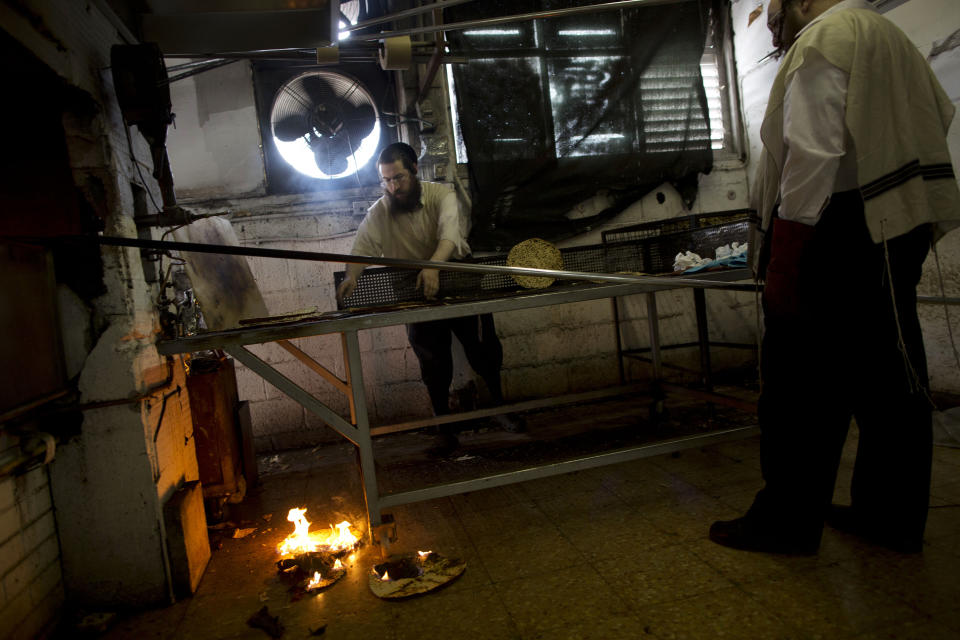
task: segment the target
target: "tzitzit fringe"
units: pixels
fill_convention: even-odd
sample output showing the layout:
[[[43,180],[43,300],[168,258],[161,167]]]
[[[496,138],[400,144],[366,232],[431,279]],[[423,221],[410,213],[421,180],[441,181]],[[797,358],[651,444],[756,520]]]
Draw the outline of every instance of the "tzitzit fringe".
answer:
[[[907,380],[911,393],[922,392],[932,406],[936,408],[926,386],[924,386],[910,360],[902,333],[902,329],[896,302],[891,270],[888,246],[884,228],[884,221],[881,219],[881,237],[884,250],[885,266],[885,276],[889,287],[892,306],[898,338],[898,348],[903,358]]]

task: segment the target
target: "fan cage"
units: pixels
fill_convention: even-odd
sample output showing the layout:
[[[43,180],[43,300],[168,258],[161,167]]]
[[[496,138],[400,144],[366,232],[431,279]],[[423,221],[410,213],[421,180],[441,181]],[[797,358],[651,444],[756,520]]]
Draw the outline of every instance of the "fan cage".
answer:
[[[274,97],[270,115],[271,136],[282,158],[299,172],[324,179],[337,179],[350,176],[366,165],[375,155],[381,134],[379,109],[370,93],[359,80],[339,73],[315,70],[301,73],[284,83],[277,91]],[[373,108],[375,124],[372,131],[352,151],[348,160],[348,170],[330,176],[318,168],[319,176],[312,171],[316,165],[307,157],[312,157],[312,152],[304,140],[285,142],[276,137],[275,128],[277,123],[289,117],[302,116],[309,119],[309,113],[314,104],[303,84],[312,77],[321,79],[330,89],[323,98],[342,99],[354,107],[368,105]]]

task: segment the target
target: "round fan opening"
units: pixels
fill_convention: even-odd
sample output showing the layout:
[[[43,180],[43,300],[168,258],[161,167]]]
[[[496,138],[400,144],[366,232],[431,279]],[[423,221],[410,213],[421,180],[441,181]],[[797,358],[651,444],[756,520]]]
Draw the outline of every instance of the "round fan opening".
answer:
[[[270,120],[274,142],[281,156],[296,170],[308,176],[321,179],[337,179],[351,176],[371,161],[377,150],[380,136],[380,124],[374,101],[368,92],[358,81],[343,75],[326,71],[311,71],[296,76],[281,87],[274,99]]]

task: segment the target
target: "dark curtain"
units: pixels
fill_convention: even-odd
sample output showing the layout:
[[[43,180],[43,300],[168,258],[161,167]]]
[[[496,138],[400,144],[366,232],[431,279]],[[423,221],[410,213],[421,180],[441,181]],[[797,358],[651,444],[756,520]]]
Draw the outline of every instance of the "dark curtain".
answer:
[[[675,184],[689,208],[695,198],[698,173],[708,173],[712,166],[709,118],[700,68],[713,0],[690,0],[668,5],[584,14],[447,32],[453,55],[468,59],[453,66],[458,117],[469,163],[473,225],[470,241],[474,250],[501,251],[530,236],[556,240],[574,235],[617,213],[665,180]],[[446,9],[444,19],[447,23],[593,4],[580,0],[484,0]],[[593,217],[570,220],[564,215],[574,206],[601,192],[610,206]]]

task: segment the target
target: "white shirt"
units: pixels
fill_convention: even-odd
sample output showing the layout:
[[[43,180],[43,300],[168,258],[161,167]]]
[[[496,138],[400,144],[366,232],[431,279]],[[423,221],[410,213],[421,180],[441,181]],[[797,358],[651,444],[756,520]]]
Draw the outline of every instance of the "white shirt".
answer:
[[[784,141],[787,151],[780,184],[781,203],[778,217],[812,226],[816,224],[833,193],[858,188],[856,157],[845,123],[848,74],[827,61],[813,51],[791,78],[785,89],[784,108]],[[875,10],[866,0],[844,0],[826,11],[799,31],[798,36],[825,16],[840,10],[853,8]]]
[[[369,210],[359,226],[351,253],[356,255],[421,260],[429,260],[436,250],[440,240],[449,239],[455,246],[451,259],[460,259],[470,254],[470,248],[466,241],[470,222],[460,207],[455,193],[447,185],[422,181],[421,207],[415,211],[391,213],[386,196],[380,198]]]

